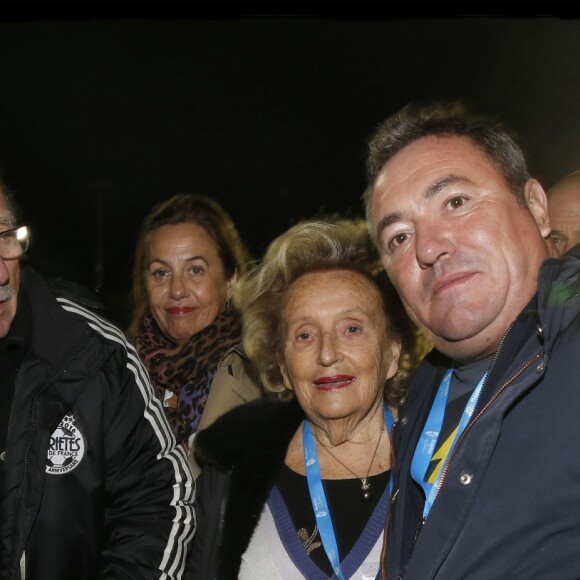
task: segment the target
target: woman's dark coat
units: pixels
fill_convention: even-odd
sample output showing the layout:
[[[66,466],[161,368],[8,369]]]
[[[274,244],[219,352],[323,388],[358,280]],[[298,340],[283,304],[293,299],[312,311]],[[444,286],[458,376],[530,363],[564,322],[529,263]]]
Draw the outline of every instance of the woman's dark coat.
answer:
[[[242,556],[245,552],[279,470],[283,464],[289,444],[304,417],[303,411],[295,401],[287,403],[268,398],[254,401],[235,408],[196,436],[196,457],[203,469],[197,483],[196,510],[198,525],[191,556],[185,578],[203,580],[237,578]]]

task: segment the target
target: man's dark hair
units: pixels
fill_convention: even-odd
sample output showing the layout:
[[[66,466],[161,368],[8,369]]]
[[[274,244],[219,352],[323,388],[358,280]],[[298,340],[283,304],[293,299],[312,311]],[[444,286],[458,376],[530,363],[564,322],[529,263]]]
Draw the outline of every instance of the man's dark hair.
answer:
[[[506,128],[493,119],[472,114],[462,102],[455,101],[448,103],[438,103],[424,106],[411,103],[381,123],[369,140],[366,166],[367,174],[367,187],[363,196],[367,218],[370,218],[370,201],[375,180],[387,161],[410,144],[424,137],[431,136],[461,136],[469,138],[488,158],[503,176],[506,182],[520,203],[525,206],[524,192],[525,184],[530,177],[524,154]]]

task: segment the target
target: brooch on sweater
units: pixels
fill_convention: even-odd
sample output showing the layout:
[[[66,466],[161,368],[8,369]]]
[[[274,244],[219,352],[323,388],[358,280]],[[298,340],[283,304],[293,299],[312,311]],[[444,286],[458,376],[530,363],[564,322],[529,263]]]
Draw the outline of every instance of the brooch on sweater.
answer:
[[[305,528],[301,528],[297,530],[298,537],[306,551],[308,555],[315,549],[321,547],[322,543],[319,541],[314,541],[318,535],[318,528],[316,525],[311,535],[308,534],[308,530]]]

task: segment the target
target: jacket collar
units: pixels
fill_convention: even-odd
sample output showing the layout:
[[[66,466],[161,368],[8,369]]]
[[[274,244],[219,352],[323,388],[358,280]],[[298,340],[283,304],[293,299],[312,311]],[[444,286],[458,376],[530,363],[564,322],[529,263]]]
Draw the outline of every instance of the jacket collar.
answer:
[[[541,266],[538,276],[538,291],[506,332],[506,340],[500,351],[480,396],[478,406],[478,410],[491,398],[502,384],[520,370],[522,366],[534,358],[550,352],[557,338],[580,312],[580,246],[567,253],[563,258],[546,260]],[[399,417],[406,417],[407,426],[403,431],[417,435],[420,426],[425,420],[446,369],[453,365],[453,361],[436,350],[432,350],[425,358],[410,381],[404,402],[399,409]],[[402,438],[396,430],[396,448],[398,459],[416,445],[416,438]]]
[[[76,316],[65,311],[59,304],[41,275],[29,266],[23,266],[21,274],[21,284],[28,297],[33,324],[31,342],[31,350],[54,370],[60,369],[70,357],[73,349],[79,349],[80,345],[86,343],[88,332],[88,326]]]
[[[226,506],[219,542],[218,578],[237,578],[242,555],[246,550],[278,472],[284,461],[289,443],[304,417],[303,412],[295,400],[285,403],[269,397],[250,402],[235,408],[195,436],[196,458],[202,468],[200,477],[202,481],[215,469],[227,474],[227,492],[223,502]],[[200,485],[200,504],[212,499],[208,497],[202,499],[202,486]],[[205,492],[213,495],[215,489],[211,488]]]
[[[534,385],[543,372],[545,361],[550,355],[556,341],[578,315],[580,311],[579,289],[580,252],[573,252],[560,259],[548,259],[542,265],[538,274],[538,291],[506,332],[505,341],[499,350],[491,372],[481,393],[479,403],[474,415],[506,384],[507,390],[495,408],[500,413],[526,389]],[[395,447],[399,474],[408,474],[413,453],[434,397],[445,370],[454,363],[434,349],[425,359],[411,380],[406,398],[407,402],[400,408],[399,417],[406,417],[405,426],[400,423],[395,431]],[[394,508],[399,511],[392,516],[391,543],[389,558],[394,566],[401,565],[406,559],[402,554],[408,554],[413,544],[413,534],[421,515],[418,505],[413,498],[418,497],[408,478],[405,483],[400,483],[397,505],[405,507]],[[421,562],[417,554],[414,562]],[[533,369],[530,373],[524,369]]]
[[[575,254],[570,252],[564,258],[551,258],[544,261],[538,274],[538,291],[506,332],[505,340],[499,351],[497,360],[488,379],[489,388],[486,395],[491,395],[500,382],[508,378],[534,357],[539,361],[541,357],[549,356],[557,339],[580,313],[580,245]],[[483,392],[480,401],[480,407],[487,397]]]
[[[549,350],[559,334],[567,328],[580,311],[580,245],[573,248],[560,259],[550,258],[543,263],[538,278],[538,297],[537,302],[538,316],[544,338]]]
[[[196,435],[196,457],[200,463],[210,463],[225,471],[244,469],[246,464],[261,463],[266,466],[272,462],[272,458],[282,452],[285,455],[288,444],[304,417],[304,413],[295,400],[285,403],[273,398],[262,398],[237,407],[221,417],[214,423]]]
[[[517,355],[528,345],[532,350],[540,348],[545,351],[550,352],[556,339],[572,322],[580,313],[580,244],[561,258],[549,258],[543,262],[538,274],[537,292],[506,331],[506,339],[509,335],[508,345],[503,347],[494,366],[494,377],[509,371],[509,362],[518,359]],[[422,370],[432,374],[435,369],[453,366],[454,362],[434,349],[426,358]],[[487,383],[493,383],[491,375]],[[417,383],[413,379],[412,384]]]
[[[62,308],[40,274],[28,266],[22,270],[21,283],[28,297],[32,316],[32,328],[31,351],[23,363],[17,379],[18,388],[15,397],[15,404],[20,401],[23,406],[30,397],[37,401],[37,427],[52,431],[66,412],[71,409],[81,392],[86,388],[88,378],[98,372],[107,355],[107,346],[81,317],[71,313]],[[27,379],[20,379],[21,375]]]

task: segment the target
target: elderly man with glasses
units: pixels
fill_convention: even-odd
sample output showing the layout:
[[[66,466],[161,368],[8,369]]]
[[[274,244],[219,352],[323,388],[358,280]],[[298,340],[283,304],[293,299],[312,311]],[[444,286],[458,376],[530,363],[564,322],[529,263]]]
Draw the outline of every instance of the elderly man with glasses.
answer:
[[[44,278],[21,260],[28,247],[29,229],[17,223],[13,205],[4,185],[0,188],[0,578],[57,580],[101,578],[180,578],[195,524],[193,506],[194,484],[184,451],[177,446],[140,360],[119,329],[81,304],[76,296],[55,294]]]

